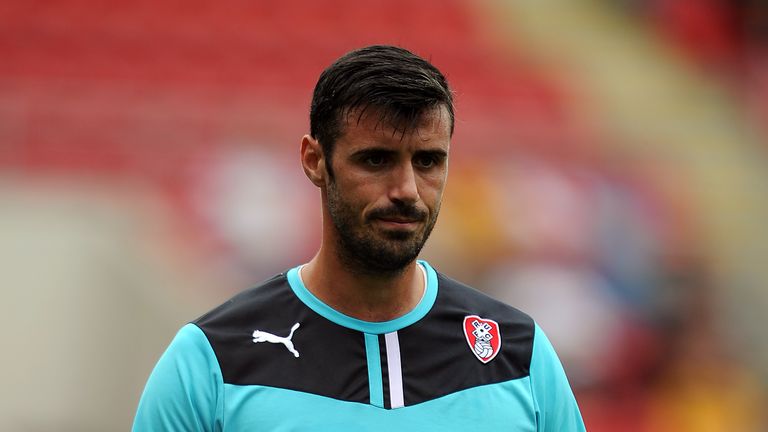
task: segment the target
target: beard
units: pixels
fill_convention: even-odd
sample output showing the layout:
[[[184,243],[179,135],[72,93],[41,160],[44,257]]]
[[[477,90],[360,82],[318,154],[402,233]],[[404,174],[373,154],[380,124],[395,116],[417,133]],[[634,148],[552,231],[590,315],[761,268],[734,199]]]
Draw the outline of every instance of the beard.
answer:
[[[328,211],[337,233],[337,250],[341,261],[354,273],[369,275],[395,275],[400,273],[417,258],[433,229],[439,212],[439,202],[432,214],[413,205],[394,201],[390,207],[373,209],[360,223],[359,214],[349,202],[344,200],[335,183],[331,182],[327,189],[327,199]],[[415,231],[401,230],[379,230],[372,224],[377,218],[399,217],[422,222],[421,229]]]

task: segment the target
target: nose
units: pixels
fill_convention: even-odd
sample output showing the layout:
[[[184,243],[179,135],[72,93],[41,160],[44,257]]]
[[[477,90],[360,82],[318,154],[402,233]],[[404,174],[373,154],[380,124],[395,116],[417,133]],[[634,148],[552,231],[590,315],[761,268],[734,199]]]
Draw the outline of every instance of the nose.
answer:
[[[419,200],[419,196],[416,174],[413,167],[410,163],[403,164],[399,169],[393,171],[393,176],[389,193],[390,200],[394,202],[400,202],[412,204]]]

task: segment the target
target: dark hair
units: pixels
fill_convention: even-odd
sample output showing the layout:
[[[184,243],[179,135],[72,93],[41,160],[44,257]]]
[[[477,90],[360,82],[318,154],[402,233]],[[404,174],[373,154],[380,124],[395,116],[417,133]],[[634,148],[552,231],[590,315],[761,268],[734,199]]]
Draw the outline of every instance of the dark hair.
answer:
[[[310,109],[310,135],[319,142],[328,162],[326,166],[332,179],[333,173],[330,161],[336,140],[343,134],[342,126],[346,115],[352,111],[360,109],[360,117],[370,108],[378,112],[382,121],[387,121],[404,134],[416,127],[424,112],[440,106],[446,106],[450,117],[450,132],[452,136],[454,125],[453,98],[446,79],[440,71],[429,62],[405,49],[393,46],[374,45],[349,52],[337,60],[322,72],[315,87]]]

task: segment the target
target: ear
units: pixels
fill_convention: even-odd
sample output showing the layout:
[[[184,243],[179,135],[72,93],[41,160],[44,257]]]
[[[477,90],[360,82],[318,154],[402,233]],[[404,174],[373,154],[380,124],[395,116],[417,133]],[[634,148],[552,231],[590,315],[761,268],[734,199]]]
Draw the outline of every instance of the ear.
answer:
[[[312,183],[318,187],[324,187],[326,182],[327,174],[325,167],[325,158],[323,154],[322,149],[318,141],[309,135],[304,135],[301,142],[301,160],[303,169],[306,175]]]

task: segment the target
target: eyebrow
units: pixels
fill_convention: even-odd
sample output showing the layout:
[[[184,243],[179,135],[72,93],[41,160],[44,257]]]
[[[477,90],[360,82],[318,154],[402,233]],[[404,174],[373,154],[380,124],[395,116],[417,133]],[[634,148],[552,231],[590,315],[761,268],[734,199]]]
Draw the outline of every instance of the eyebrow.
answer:
[[[440,148],[436,148],[434,149],[427,149],[419,150],[414,153],[414,155],[429,155],[438,157],[442,158],[446,158],[448,156],[448,152],[445,150]]]
[[[349,156],[353,158],[374,154],[379,154],[390,155],[395,154],[398,152],[389,148],[381,147],[370,147],[355,151]]]
[[[352,158],[358,158],[364,156],[375,154],[380,155],[393,155],[399,153],[395,150],[384,147],[369,147],[371,148],[366,148],[355,151],[349,156]],[[432,149],[422,149],[414,152],[414,156],[422,156],[427,155],[437,157],[443,159],[447,158],[448,152],[441,148],[434,148]]]

